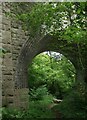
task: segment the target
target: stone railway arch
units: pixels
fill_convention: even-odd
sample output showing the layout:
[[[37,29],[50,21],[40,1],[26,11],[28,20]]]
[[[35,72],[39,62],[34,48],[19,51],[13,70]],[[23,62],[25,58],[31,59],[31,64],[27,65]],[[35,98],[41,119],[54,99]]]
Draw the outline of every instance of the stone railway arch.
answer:
[[[24,95],[26,99],[27,97],[28,99],[28,91],[29,93],[28,84],[28,72],[27,74],[28,69],[28,65],[31,64],[32,61],[34,57],[42,52],[47,51],[53,51],[62,53],[64,55],[70,60],[74,63],[74,62],[70,56],[71,51],[66,52],[66,50],[65,52],[66,46],[64,50],[60,48],[62,47],[59,46],[64,45],[64,43],[52,36],[48,35],[43,36],[45,37],[37,36],[36,38],[36,35],[34,40],[34,38],[31,40],[26,41],[22,48],[18,58],[16,71],[15,78],[15,87],[17,91],[17,93],[19,89],[19,93],[18,97],[19,96],[18,100],[16,99],[21,104],[22,101],[25,105],[26,103],[24,99]],[[24,89],[24,93],[23,95],[23,91]]]
[[[55,37],[48,34],[44,36],[39,34],[35,36],[33,37],[35,38],[30,38],[27,33],[27,31],[24,31],[21,26],[21,25],[15,22],[16,21],[11,21],[5,14],[4,12],[8,10],[10,11],[9,5],[4,3],[2,5],[1,3],[2,9],[2,32],[2,46],[7,52],[3,55],[2,64],[2,100],[3,106],[21,108],[27,108],[29,100],[28,95],[29,91],[28,86],[28,78],[27,80],[28,75],[27,71],[29,63],[30,65],[32,61],[35,56],[42,52],[47,51],[53,51],[58,52],[62,54],[68,58],[73,64],[75,67],[77,74],[77,78],[81,79],[85,76],[81,75],[83,72],[81,68],[80,69],[79,59],[79,55],[77,47],[77,46],[74,42],[73,44],[69,43],[68,44],[66,40],[61,40]],[[85,57],[85,61],[84,63],[86,67],[85,68],[87,67],[87,60]],[[82,76],[80,78],[79,75]],[[86,78],[85,79],[86,81]]]

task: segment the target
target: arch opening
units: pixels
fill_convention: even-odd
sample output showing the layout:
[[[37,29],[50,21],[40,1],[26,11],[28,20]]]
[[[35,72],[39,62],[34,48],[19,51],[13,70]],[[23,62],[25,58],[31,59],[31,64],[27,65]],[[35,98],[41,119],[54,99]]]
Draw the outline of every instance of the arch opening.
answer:
[[[65,94],[66,94],[69,89],[72,88],[72,87],[75,83],[75,69],[72,63],[63,55],[57,52],[50,51],[47,51],[43,52],[34,57],[34,59],[33,59],[31,64],[29,65],[28,72],[28,79],[29,85],[28,83],[29,89],[30,92],[33,89],[37,89],[42,86],[46,86],[48,91],[49,91],[49,93],[56,97],[58,99],[63,99],[64,95]]]
[[[73,52],[71,56],[71,48],[70,50],[67,48],[71,46],[75,47],[74,43],[73,45],[70,45],[72,44],[67,45],[66,41],[63,41],[59,40],[53,36],[47,35],[43,36],[39,35],[38,36],[34,36],[36,37],[30,40],[26,41],[21,50],[17,63],[16,73],[15,76],[15,93],[18,93],[15,96],[14,100],[15,106],[20,107],[18,108],[23,107],[25,108],[29,105],[27,105],[29,101],[28,96],[29,98],[28,93],[29,93],[28,84],[28,65],[32,63],[33,58],[39,54],[46,51],[51,51],[58,52],[64,55],[67,59],[71,61],[71,62],[76,68],[76,61],[74,61],[74,56],[76,60],[76,56],[73,55]],[[16,92],[17,91],[19,90],[19,92]],[[26,97],[27,99],[24,98]],[[17,96],[19,97],[16,97]]]

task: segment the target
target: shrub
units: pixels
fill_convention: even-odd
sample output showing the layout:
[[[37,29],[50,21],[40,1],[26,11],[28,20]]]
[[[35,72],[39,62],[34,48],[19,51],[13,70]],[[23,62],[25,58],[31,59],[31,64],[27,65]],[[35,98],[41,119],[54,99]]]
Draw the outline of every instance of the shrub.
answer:
[[[39,88],[35,89],[36,88],[31,89],[29,94],[30,98],[30,100],[42,100],[44,96],[49,94],[49,93],[45,85],[41,86]]]
[[[31,98],[29,102],[29,109],[26,111],[20,111],[13,109],[13,110],[11,109],[3,108],[3,120],[19,119],[28,120],[29,118],[33,120],[38,120],[40,118],[55,118],[53,113],[49,107],[48,107],[51,103],[52,105],[53,96],[49,94],[46,87],[45,86],[41,86],[41,87],[35,90],[32,89],[32,91],[30,97]]]
[[[87,117],[86,112],[87,107],[85,99],[85,98],[84,94],[83,97],[78,91],[72,90],[74,91],[70,92],[68,96],[64,98],[66,99],[62,100],[64,101],[62,102],[53,109],[58,109],[62,114],[63,117],[66,118],[83,119],[85,119]]]
[[[30,120],[28,119],[34,120],[38,120],[40,118],[45,118],[43,119],[48,118],[55,118],[53,113],[52,113],[51,109],[47,108],[43,103],[44,102],[38,101],[32,101],[31,103],[30,101],[30,106],[28,110],[26,111],[20,111],[13,109],[14,110],[10,109],[4,108],[2,114],[2,120],[16,120],[14,119],[18,120],[16,119],[21,120]]]
[[[13,109],[9,108],[11,109],[7,108],[2,108],[2,120],[9,120],[13,119],[11,120],[16,119],[21,119],[22,120],[23,116],[24,116],[24,112],[23,111],[15,110],[17,109]]]
[[[48,104],[46,104],[42,101],[32,101],[31,103],[30,101],[30,106],[26,116],[25,118],[31,118],[35,119],[40,118],[54,118],[54,114],[52,113],[51,109],[49,109],[46,105]]]

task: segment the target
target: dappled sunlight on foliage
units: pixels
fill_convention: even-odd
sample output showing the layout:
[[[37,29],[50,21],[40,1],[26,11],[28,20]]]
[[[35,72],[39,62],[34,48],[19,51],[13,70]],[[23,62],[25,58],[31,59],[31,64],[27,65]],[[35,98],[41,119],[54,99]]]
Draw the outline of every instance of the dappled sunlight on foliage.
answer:
[[[46,85],[47,88],[51,94],[55,95],[55,96],[60,98],[61,96],[62,98],[63,93],[66,93],[68,89],[72,87],[75,82],[75,71],[74,67],[71,62],[67,60],[64,56],[61,56],[61,59],[57,59],[50,56],[46,54],[43,53],[41,54],[34,58],[34,59],[31,66],[30,66],[28,70],[29,72],[29,89],[34,88],[32,87],[36,88],[40,87],[42,85]]]

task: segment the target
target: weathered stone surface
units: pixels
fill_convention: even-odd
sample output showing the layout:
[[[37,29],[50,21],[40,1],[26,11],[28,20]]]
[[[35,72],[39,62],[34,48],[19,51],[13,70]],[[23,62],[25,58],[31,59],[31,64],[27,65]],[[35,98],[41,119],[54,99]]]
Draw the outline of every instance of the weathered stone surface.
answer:
[[[27,108],[28,106],[29,97],[28,94],[28,75],[27,71],[28,69],[28,65],[31,64],[32,61],[35,56],[42,52],[47,51],[52,51],[59,52],[67,57],[73,63],[77,70],[78,67],[80,71],[79,65],[77,65],[78,59],[78,52],[77,47],[76,45],[72,45],[70,44],[63,48],[60,47],[67,43],[64,41],[59,40],[53,36],[48,35],[44,36],[40,34],[40,35],[35,36],[35,37],[30,39],[28,35],[28,32],[23,30],[21,24],[16,21],[12,20],[4,14],[8,11],[9,13],[11,8],[10,3],[3,3],[2,5],[3,9],[3,13],[1,15],[3,16],[0,16],[3,20],[0,24],[0,28],[2,28],[2,30],[0,30],[1,33],[2,31],[2,34],[0,34],[0,42],[4,49],[6,49],[6,50],[3,56],[3,61],[0,57],[0,61],[2,64],[2,74],[3,96],[3,105],[10,107],[15,106],[13,107],[22,108],[20,107]],[[86,64],[85,67],[86,71],[85,72],[86,75],[87,71],[87,55],[85,55],[84,64]],[[68,49],[70,48],[68,47],[72,47],[72,49]],[[85,77],[86,80],[87,76],[87,74]],[[77,51],[73,52],[75,50]],[[2,37],[2,41],[1,39]],[[70,50],[74,50],[72,51]],[[73,58],[72,56],[73,54]]]
[[[12,89],[8,88],[9,89],[6,89],[7,96],[13,96],[14,94],[14,87],[12,85]]]
[[[2,36],[2,42],[6,44],[10,44],[11,42],[11,32],[9,31],[4,31],[3,29],[2,34],[3,38]]]
[[[7,101],[6,96],[3,96],[2,99],[2,106],[7,106]]]
[[[0,14],[0,23],[2,23],[2,14]]]
[[[0,21],[0,34],[2,30],[2,21]]]
[[[13,65],[12,64],[12,59],[9,53],[8,55],[4,56],[4,58],[2,62],[3,65],[2,68],[3,75],[4,73],[8,75],[9,73],[12,74],[13,67],[12,69]]]
[[[4,75],[2,74],[3,81],[12,81],[12,77],[13,79],[12,75]]]
[[[5,49],[5,55],[4,53],[3,58],[2,65],[3,63],[2,72],[2,84],[3,88],[2,86],[3,91],[2,89],[3,101],[3,105],[10,107],[14,106],[14,104],[17,106],[21,107],[21,102],[27,106],[28,98],[27,100],[28,96],[28,90],[26,90],[26,88],[21,90],[21,89],[16,91],[16,89],[14,93],[15,73],[18,56],[20,53],[21,48],[24,43],[28,37],[27,32],[24,32],[24,30],[22,30],[22,26],[18,23],[14,22],[16,21],[11,21],[11,19],[7,16],[5,14],[6,12],[10,12],[10,5],[6,3],[7,4],[3,3],[2,8],[3,8],[3,12],[0,17],[2,18],[2,24],[0,21],[0,28],[2,29],[0,33],[2,32],[2,34],[0,34],[0,35],[2,38],[2,43],[4,44],[0,45]],[[21,86],[21,87],[25,86],[23,84],[25,83],[22,83]],[[14,99],[13,101],[13,97],[14,95]],[[20,88],[19,86],[18,88]],[[17,99],[18,98],[20,99]]]
[[[8,103],[13,103],[14,98],[12,97],[14,96],[10,97],[12,96],[8,96],[7,99]]]
[[[8,31],[11,30],[11,26],[8,24],[4,25],[3,23],[2,28],[2,30]]]
[[[5,17],[7,16],[3,14],[2,19],[2,25],[9,25],[7,26],[11,27],[11,24],[10,26],[11,22],[8,17]]]
[[[10,44],[2,44],[2,47],[7,51],[5,52],[11,53],[12,51],[12,45]],[[10,55],[11,57],[11,54]]]
[[[5,91],[10,90],[14,88],[14,83],[11,79],[11,81],[4,80],[6,81],[3,81],[2,85],[4,85],[4,89],[5,89],[7,90]]]

